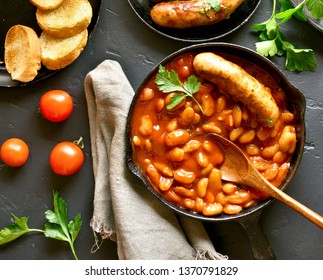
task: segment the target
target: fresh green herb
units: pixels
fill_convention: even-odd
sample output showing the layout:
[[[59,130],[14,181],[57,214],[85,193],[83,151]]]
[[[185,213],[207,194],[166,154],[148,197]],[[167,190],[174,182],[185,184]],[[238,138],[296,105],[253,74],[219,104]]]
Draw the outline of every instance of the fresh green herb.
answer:
[[[80,214],[77,214],[74,219],[68,222],[67,217],[67,205],[65,201],[60,197],[58,193],[54,191],[53,193],[54,201],[54,211],[50,210],[46,211],[45,215],[48,221],[45,225],[45,236],[51,238],[68,242],[75,258],[78,259],[76,253],[75,254],[74,242],[81,228],[82,224],[81,218]]]
[[[44,233],[44,231],[39,229],[31,229],[29,228],[27,223],[28,221],[28,217],[23,217],[19,218],[12,214],[14,221],[14,223],[10,224],[8,227],[4,228],[0,231],[0,245],[10,242],[29,232],[40,232]]]
[[[211,10],[212,9],[216,11],[220,11],[220,4],[219,0],[204,0],[205,3],[209,4],[209,7],[204,9],[206,10],[205,11]]]
[[[219,12],[221,8],[221,6],[219,0],[204,0],[203,3],[204,4],[198,12],[202,14],[206,14],[207,12],[211,10],[216,10],[214,11]]]
[[[0,245],[10,242],[29,232],[39,232],[43,233],[46,237],[68,242],[72,251],[74,258],[78,259],[75,251],[74,244],[82,225],[81,217],[80,214],[77,214],[74,219],[68,223],[67,220],[67,204],[59,194],[55,191],[53,191],[53,197],[54,211],[50,210],[46,211],[45,215],[48,221],[45,225],[45,230],[39,229],[30,229],[27,223],[28,221],[28,217],[23,217],[19,218],[12,214],[15,222],[0,231]]]
[[[305,4],[307,8],[310,12],[313,17],[313,18],[318,19],[323,17],[323,1],[321,0],[306,0],[305,3]]]
[[[178,74],[173,70],[167,72],[166,68],[160,64],[158,73],[157,73],[155,82],[160,90],[165,93],[175,92],[171,99],[170,103],[166,107],[169,111],[182,102],[186,96],[191,97],[198,106],[202,113],[205,114],[201,106],[194,96],[195,93],[199,91],[200,83],[195,75],[190,75],[187,80],[183,85],[179,79]],[[175,93],[177,92],[182,92],[180,93]]]
[[[293,44],[287,41],[280,29],[280,25],[290,20],[293,16],[302,21],[306,21],[307,17],[303,12],[305,5],[314,18],[319,18],[323,17],[323,0],[305,0],[295,7],[293,7],[288,0],[279,0],[281,7],[280,12],[276,14],[276,0],[273,0],[273,8],[271,16],[268,20],[262,23],[253,25],[252,29],[260,32],[259,38],[259,42],[256,43],[256,51],[262,55],[271,57],[276,55],[281,56],[285,56],[286,58],[285,68],[290,71],[302,71],[315,70],[317,66],[316,60],[312,49],[299,49]]]

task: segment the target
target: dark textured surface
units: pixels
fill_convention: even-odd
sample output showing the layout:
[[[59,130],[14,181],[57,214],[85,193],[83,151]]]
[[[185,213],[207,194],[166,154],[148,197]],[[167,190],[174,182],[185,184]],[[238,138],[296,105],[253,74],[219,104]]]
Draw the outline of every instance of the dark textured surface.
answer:
[[[91,253],[94,240],[89,223],[91,219],[94,182],[92,168],[87,112],[83,86],[83,81],[86,74],[105,59],[114,59],[120,63],[135,90],[151,69],[161,60],[172,52],[190,44],[166,38],[149,29],[136,15],[126,1],[104,1],[98,25],[84,51],[76,62],[47,79],[29,86],[14,88],[0,88],[0,143],[10,137],[21,137],[30,145],[31,155],[26,165],[18,169],[11,169],[5,166],[0,165],[0,228],[6,226],[10,220],[10,213],[14,213],[18,216],[28,215],[31,227],[42,227],[45,221],[43,212],[52,207],[52,188],[57,189],[68,203],[70,217],[81,211],[84,224],[76,243],[76,249],[80,259],[117,259],[115,243],[106,240],[97,252]],[[302,162],[294,179],[286,189],[287,193],[319,213],[323,213],[322,169],[323,165],[323,99],[322,95],[323,81],[323,53],[322,44],[323,34],[308,24],[293,20],[282,26],[284,32],[290,41],[297,42],[300,47],[314,49],[319,68],[314,72],[292,73],[284,70],[282,58],[273,58],[274,62],[294,85],[303,92],[307,100],[306,117],[306,143]],[[323,235],[321,230],[280,202],[275,201],[264,210],[260,221],[278,259],[323,259]],[[0,259],[71,259],[72,257],[67,244],[46,238],[37,234],[30,234],[0,248]],[[76,175],[66,178],[58,177],[51,172],[48,163],[49,150],[59,141],[77,139],[81,134],[85,140],[85,164]],[[207,227],[218,250],[233,259],[250,259],[251,255],[247,237],[239,224],[231,223],[208,223]],[[52,124],[38,117],[37,110],[40,96],[46,91],[54,88],[65,89],[70,92],[75,103],[74,114],[63,124]],[[251,24],[266,20],[271,12],[271,1],[265,0],[260,5],[255,14],[238,30],[220,41],[238,44],[254,49],[257,37],[251,30]]]

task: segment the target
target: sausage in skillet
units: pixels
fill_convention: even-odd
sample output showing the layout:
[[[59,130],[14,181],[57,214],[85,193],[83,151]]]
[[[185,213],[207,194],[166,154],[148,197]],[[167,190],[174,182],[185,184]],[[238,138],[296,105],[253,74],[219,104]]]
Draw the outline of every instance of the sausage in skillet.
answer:
[[[227,93],[232,95],[245,105],[256,118],[263,124],[272,128],[279,118],[279,109],[275,101],[272,96],[270,89],[266,87],[255,78],[249,74],[239,66],[213,53],[205,52],[197,55],[194,59],[193,66],[197,74],[223,88]]]
[[[153,7],[150,13],[153,21],[158,25],[165,27],[181,29],[205,25],[210,25],[227,18],[241,5],[244,0],[219,0],[220,7],[218,11],[208,3],[202,0],[196,1],[179,1],[163,2],[158,4]]]

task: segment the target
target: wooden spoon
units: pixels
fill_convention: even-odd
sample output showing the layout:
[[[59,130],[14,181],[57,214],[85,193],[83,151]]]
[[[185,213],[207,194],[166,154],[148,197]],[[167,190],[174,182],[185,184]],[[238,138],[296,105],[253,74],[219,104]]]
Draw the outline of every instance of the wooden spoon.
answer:
[[[265,193],[272,197],[276,198],[290,207],[319,227],[323,230],[323,217],[294,199],[273,185],[261,175],[239,147],[229,140],[217,134],[210,133],[208,135],[210,139],[222,147],[224,154],[224,161],[221,166],[220,169],[222,173],[222,179],[233,182],[249,186]]]

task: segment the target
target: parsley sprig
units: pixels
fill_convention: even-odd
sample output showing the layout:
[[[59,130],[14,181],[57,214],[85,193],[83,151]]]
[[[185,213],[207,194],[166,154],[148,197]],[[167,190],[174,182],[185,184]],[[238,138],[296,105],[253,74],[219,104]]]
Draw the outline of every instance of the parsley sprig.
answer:
[[[204,9],[206,13],[209,10],[213,9],[214,10],[218,12],[219,10],[220,12],[220,8],[221,6],[219,0],[204,0],[205,3],[210,5]]]
[[[198,106],[202,113],[205,114],[201,106],[194,96],[195,93],[199,91],[200,83],[195,75],[190,75],[187,80],[183,83],[179,80],[178,73],[173,70],[169,71],[163,66],[160,64],[158,72],[156,76],[155,82],[157,85],[158,89],[165,93],[169,93],[174,92],[174,95],[172,95],[170,103],[168,103],[166,107],[169,111],[175,107],[183,101],[186,96],[191,97]]]
[[[315,70],[317,66],[316,60],[312,49],[302,49],[298,48],[293,44],[287,41],[280,28],[280,25],[290,20],[293,16],[302,21],[306,21],[307,18],[304,12],[305,5],[314,18],[319,18],[323,17],[323,0],[305,0],[295,7],[293,7],[288,0],[279,0],[281,5],[280,12],[276,14],[276,0],[273,0],[273,8],[271,16],[268,20],[262,23],[253,25],[252,29],[260,32],[259,38],[259,42],[256,43],[256,51],[264,56],[271,57],[277,55],[286,57],[285,68],[290,71],[302,71]]]
[[[74,243],[82,226],[82,222],[80,214],[77,214],[74,219],[69,222],[67,220],[67,204],[59,194],[55,191],[53,191],[53,198],[54,210],[48,210],[44,213],[48,221],[45,225],[45,229],[33,229],[29,228],[28,223],[28,217],[23,217],[19,218],[12,214],[14,222],[7,227],[0,230],[0,245],[10,242],[29,232],[38,232],[43,233],[46,237],[68,242],[72,251],[74,257],[77,261],[78,258],[75,251]]]

